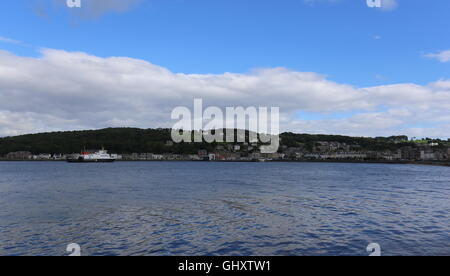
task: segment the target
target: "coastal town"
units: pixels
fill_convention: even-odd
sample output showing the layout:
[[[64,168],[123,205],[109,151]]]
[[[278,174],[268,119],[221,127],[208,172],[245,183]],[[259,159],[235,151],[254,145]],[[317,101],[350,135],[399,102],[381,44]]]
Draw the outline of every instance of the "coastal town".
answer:
[[[159,153],[111,153],[112,158],[119,161],[223,161],[248,162],[257,161],[261,162],[274,161],[355,161],[394,162],[441,161],[441,162],[450,161],[450,143],[447,141],[437,141],[429,139],[430,140],[409,141],[408,146],[401,146],[395,150],[366,150],[361,145],[336,142],[327,142],[321,141],[306,145],[299,145],[295,147],[281,144],[278,153],[265,154],[260,152],[259,148],[260,144],[255,143],[226,144],[228,143],[217,144],[212,150],[201,149],[195,154]],[[29,151],[18,151],[16,152],[10,152],[0,159],[5,160],[53,161],[64,161],[78,154],[48,153],[43,153],[35,154]],[[167,141],[165,147],[170,148],[174,146],[173,141]],[[404,141],[397,141],[397,143],[404,143]]]

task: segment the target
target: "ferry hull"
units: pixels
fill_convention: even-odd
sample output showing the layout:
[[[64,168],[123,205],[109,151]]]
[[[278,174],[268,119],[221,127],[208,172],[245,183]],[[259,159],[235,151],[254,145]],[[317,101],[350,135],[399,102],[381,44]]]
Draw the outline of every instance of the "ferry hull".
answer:
[[[79,159],[68,159],[67,162],[72,163],[110,163],[115,161],[115,159],[93,159],[89,160]]]

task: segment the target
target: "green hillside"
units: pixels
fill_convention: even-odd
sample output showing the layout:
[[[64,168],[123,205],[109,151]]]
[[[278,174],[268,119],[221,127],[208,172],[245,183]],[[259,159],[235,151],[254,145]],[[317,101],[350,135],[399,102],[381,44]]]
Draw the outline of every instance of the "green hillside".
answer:
[[[98,149],[103,146],[111,152],[120,153],[147,152],[156,153],[172,153],[187,154],[196,153],[200,149],[213,150],[217,144],[197,143],[186,143],[171,145],[166,143],[171,140],[170,129],[148,129],[126,128],[108,128],[99,130],[73,131],[34,134],[11,137],[0,138],[0,155],[4,155],[10,152],[21,151],[29,151],[34,154],[45,153],[70,153],[79,152],[83,149]],[[396,149],[402,146],[409,145],[406,136],[401,136],[385,138],[368,138],[330,135],[311,135],[305,134],[283,133],[281,136],[281,144],[290,147],[304,146],[305,147],[312,147],[316,142],[323,141],[345,143],[351,145],[359,145],[362,149],[373,150]]]

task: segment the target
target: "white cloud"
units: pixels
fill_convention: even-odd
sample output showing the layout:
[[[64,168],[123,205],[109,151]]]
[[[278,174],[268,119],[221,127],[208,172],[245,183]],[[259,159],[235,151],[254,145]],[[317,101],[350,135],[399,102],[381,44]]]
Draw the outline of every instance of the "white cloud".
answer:
[[[382,11],[392,11],[396,9],[399,5],[399,0],[380,0],[380,3],[381,7],[379,8],[378,9]],[[304,2],[311,5],[317,3],[335,3],[344,2],[341,0],[304,0]],[[357,0],[360,1],[362,5],[368,5],[369,2],[366,0]]]
[[[16,40],[5,37],[1,37],[0,35],[0,42],[14,44],[23,44],[23,42]]]
[[[399,5],[398,0],[381,0],[381,10],[387,11],[391,11],[395,10],[398,6]]]
[[[441,62],[445,63],[446,62],[450,62],[450,50],[446,50],[438,53],[434,53],[426,54],[425,57],[436,59]]]
[[[450,81],[443,80],[424,86],[413,84],[402,84],[360,88],[331,81],[324,76],[309,72],[298,72],[282,68],[257,69],[246,74],[227,73],[218,75],[206,74],[178,74],[142,60],[120,57],[101,58],[84,53],[45,49],[39,58],[17,56],[5,51],[0,51],[0,136],[56,130],[90,129],[114,126],[155,127],[171,127],[175,121],[169,120],[172,109],[178,105],[192,107],[194,97],[202,98],[205,105],[225,106],[279,106],[282,113],[282,130],[316,133],[331,133],[368,136],[403,134],[444,137],[450,134]],[[336,111],[352,115],[315,120],[306,120],[295,116],[299,111],[332,114]]]
[[[91,0],[87,1],[83,1],[82,7],[80,10],[84,16],[92,17],[96,17],[101,16],[106,13],[113,12],[124,12],[128,10],[140,2],[142,0]]]
[[[88,19],[100,17],[108,13],[115,12],[125,12],[137,6],[144,0],[81,0],[81,8],[67,8],[67,0],[54,0],[50,1],[46,0],[33,0],[33,6],[34,11],[37,15],[41,17],[48,18],[54,12],[54,8],[57,7],[64,9],[68,9],[72,14],[80,18]]]

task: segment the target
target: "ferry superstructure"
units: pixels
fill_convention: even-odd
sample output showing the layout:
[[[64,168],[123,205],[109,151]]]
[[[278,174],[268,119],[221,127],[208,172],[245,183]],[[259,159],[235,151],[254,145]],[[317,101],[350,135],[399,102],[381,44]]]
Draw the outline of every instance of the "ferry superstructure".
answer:
[[[73,163],[82,163],[87,162],[85,163],[92,162],[114,162],[117,158],[113,155],[109,154],[106,150],[103,149],[98,151],[92,152],[83,152],[80,154],[67,158],[67,161]]]

